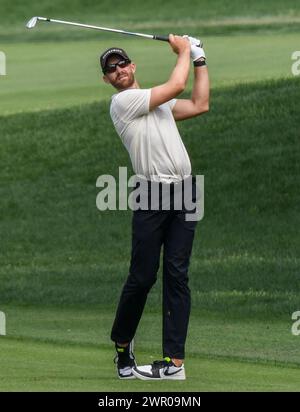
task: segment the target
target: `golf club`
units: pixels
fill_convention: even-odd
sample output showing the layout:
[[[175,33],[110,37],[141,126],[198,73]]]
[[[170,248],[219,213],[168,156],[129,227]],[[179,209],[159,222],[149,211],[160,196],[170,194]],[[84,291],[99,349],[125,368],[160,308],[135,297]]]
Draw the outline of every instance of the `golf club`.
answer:
[[[31,29],[35,27],[38,21],[41,21],[53,23],[57,23],[69,25],[86,28],[97,30],[110,32],[123,34],[128,35],[141,37],[156,40],[164,41],[169,42],[169,36],[154,35],[131,32],[122,30],[103,27],[72,22],[48,18],[35,16],[30,19],[26,25],[27,29]],[[200,42],[197,46],[202,47],[204,43]]]
[[[168,42],[169,41],[168,36],[164,36],[144,34],[140,33],[131,32],[115,29],[84,24],[66,21],[53,19],[43,17],[39,17],[35,16],[37,17],[32,17],[28,22],[26,26],[27,28],[31,29],[35,27],[38,21],[41,21],[53,23],[57,23],[75,26],[92,29],[110,32],[118,33],[122,34],[142,37],[155,40],[167,41]]]

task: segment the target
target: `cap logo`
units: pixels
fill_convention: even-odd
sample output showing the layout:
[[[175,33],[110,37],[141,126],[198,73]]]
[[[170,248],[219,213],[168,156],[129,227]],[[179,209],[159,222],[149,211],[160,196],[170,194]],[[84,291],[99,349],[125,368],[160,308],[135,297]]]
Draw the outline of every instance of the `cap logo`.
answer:
[[[123,54],[122,50],[118,49],[111,49],[105,53],[102,58],[103,59],[104,59],[110,54],[115,53],[113,52],[117,53],[121,53]]]

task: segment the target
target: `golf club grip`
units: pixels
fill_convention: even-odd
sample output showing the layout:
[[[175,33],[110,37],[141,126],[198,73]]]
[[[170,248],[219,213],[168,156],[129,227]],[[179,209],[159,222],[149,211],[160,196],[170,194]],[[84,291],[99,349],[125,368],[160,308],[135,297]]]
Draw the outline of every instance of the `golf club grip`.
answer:
[[[169,37],[167,36],[154,35],[154,39],[157,40],[169,42]]]

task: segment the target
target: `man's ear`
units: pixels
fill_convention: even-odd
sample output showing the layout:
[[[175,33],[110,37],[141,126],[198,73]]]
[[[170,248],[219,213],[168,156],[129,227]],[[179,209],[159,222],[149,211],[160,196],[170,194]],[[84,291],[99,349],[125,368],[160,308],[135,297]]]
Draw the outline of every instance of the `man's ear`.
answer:
[[[103,75],[103,78],[104,82],[109,84],[110,82],[106,75]]]
[[[131,65],[133,73],[137,72],[136,71],[136,64],[135,63],[131,63]]]

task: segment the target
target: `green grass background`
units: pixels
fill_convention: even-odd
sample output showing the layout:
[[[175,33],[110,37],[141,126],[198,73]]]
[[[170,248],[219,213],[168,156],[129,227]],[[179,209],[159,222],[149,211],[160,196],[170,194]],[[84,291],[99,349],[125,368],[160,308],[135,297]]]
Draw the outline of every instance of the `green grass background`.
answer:
[[[113,44],[123,47],[137,64],[137,77],[143,87],[151,87],[167,80],[171,70],[177,58],[166,43],[146,40],[126,39],[102,40],[101,35],[99,40],[68,42],[49,42],[45,48],[45,43],[19,43],[5,44],[4,50],[7,56],[7,76],[1,77],[1,89],[0,112],[5,115],[23,111],[34,111],[44,109],[62,108],[66,106],[78,105],[101,100],[108,100],[112,93],[111,87],[103,82],[99,66],[99,57],[102,52]],[[219,88],[246,82],[252,83],[263,80],[291,77],[292,54],[299,46],[299,33],[287,33],[286,35],[276,34],[263,35],[243,34],[239,36],[207,36],[204,40],[207,47],[212,88]],[[280,59],[274,50],[280,50]],[[39,33],[35,31],[35,37],[39,38]],[[189,89],[192,84],[192,75],[189,84]]]
[[[229,0],[187,0],[183,2],[179,0],[168,1],[152,0],[146,0],[142,3],[138,0],[131,0],[126,3],[120,0],[115,0],[113,4],[106,0],[99,2],[92,0],[87,1],[77,0],[53,1],[45,0],[41,1],[33,0],[25,3],[20,0],[11,1],[7,0],[1,0],[0,5],[3,12],[0,17],[0,41],[6,42],[19,41],[23,39],[25,35],[24,23],[32,17],[37,15],[65,20],[76,20],[80,22],[95,24],[106,27],[140,30],[150,33],[154,30],[163,33],[175,31],[184,35],[187,29],[190,34],[216,34],[221,35],[225,33],[236,34],[257,31],[265,32],[270,30],[283,32],[294,31],[299,31],[300,19],[299,4],[297,0],[269,0],[265,1],[255,0],[249,1]],[[99,38],[97,32],[76,29],[59,25],[49,27],[43,23],[39,29],[40,34],[37,41],[45,41],[55,38],[62,40]],[[26,34],[26,39],[36,41],[33,31]]]
[[[130,166],[128,156],[112,126],[108,111],[111,88],[102,83],[97,58],[103,49],[115,44],[126,48],[138,65],[137,78],[143,87],[150,87],[167,79],[176,59],[166,44],[45,25],[29,32],[23,26],[32,15],[45,15],[149,32],[195,34],[202,36],[206,46],[212,85],[211,109],[208,115],[179,123],[178,127],[191,158],[194,174],[205,174],[205,218],[198,225],[190,270],[193,307],[187,345],[187,382],[176,382],[176,391],[299,391],[299,337],[291,335],[292,313],[300,308],[299,241],[299,125],[300,79],[291,74],[291,53],[299,48],[300,7],[296,1],[241,2],[220,0],[213,2],[162,2],[114,2],[114,14],[108,2],[32,1],[25,3],[0,0],[0,49],[7,55],[7,76],[0,76],[0,226],[1,234],[0,265],[0,309],[7,315],[7,337],[0,336],[0,390],[138,391],[143,390],[174,391],[174,383],[120,382],[116,379],[109,333],[120,291],[127,274],[130,254],[130,211],[100,213],[96,208],[96,178],[103,173],[118,176],[118,166]],[[161,355],[161,287],[160,278],[151,293],[136,339],[138,363],[151,362]],[[192,81],[183,96],[188,97]]]

